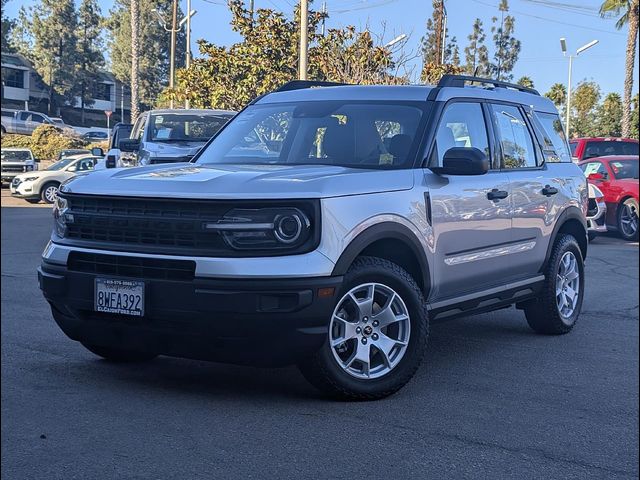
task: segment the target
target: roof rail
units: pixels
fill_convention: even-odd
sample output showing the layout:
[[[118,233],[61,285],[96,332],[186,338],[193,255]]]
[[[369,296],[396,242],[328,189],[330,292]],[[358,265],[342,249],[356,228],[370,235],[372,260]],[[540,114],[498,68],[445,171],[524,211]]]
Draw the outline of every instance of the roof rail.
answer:
[[[343,86],[350,84],[335,82],[325,81],[303,80],[294,80],[286,83],[274,91],[276,92],[280,92],[303,89],[318,87]]]
[[[540,96],[540,94],[536,89],[502,81],[479,77],[472,76],[458,75],[445,74],[438,83],[437,87],[464,87],[466,82],[472,82],[490,85],[500,88],[509,88]]]

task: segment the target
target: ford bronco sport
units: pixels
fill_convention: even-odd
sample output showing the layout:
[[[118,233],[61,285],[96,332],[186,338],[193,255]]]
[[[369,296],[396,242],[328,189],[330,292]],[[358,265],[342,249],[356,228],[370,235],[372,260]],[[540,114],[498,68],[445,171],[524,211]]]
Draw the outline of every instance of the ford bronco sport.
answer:
[[[585,289],[583,264],[587,251],[586,214],[588,199],[586,178],[572,161],[555,106],[532,89],[475,77],[445,76],[437,86],[331,86],[323,82],[293,82],[252,102],[217,134],[189,163],[106,170],[70,180],[61,187],[54,209],[54,229],[39,269],[40,286],[62,331],[96,354],[112,361],[143,361],[159,354],[255,365],[299,365],[307,380],[326,392],[347,399],[375,399],[394,393],[410,380],[423,359],[430,321],[517,305],[534,331],[545,334],[567,334],[579,317]]]

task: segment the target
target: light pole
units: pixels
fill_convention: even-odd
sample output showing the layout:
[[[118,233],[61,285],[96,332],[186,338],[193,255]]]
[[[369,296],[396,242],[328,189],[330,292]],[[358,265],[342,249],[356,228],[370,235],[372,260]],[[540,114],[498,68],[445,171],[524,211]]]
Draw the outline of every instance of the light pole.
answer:
[[[577,57],[581,53],[595,45],[600,41],[594,40],[590,42],[577,49],[575,55],[568,55],[569,61],[568,83],[567,90],[567,101],[566,110],[565,133],[567,140],[569,139],[570,129],[571,88],[572,82],[572,64],[574,56]],[[560,38],[560,42],[562,51],[564,56],[567,57],[566,38]]]

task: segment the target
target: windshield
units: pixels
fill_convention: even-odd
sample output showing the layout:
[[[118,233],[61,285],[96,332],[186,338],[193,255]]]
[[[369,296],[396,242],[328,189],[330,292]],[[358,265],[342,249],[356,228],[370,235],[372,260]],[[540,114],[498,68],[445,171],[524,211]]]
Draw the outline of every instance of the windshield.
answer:
[[[578,142],[570,142],[569,144],[572,156],[575,156],[575,154],[578,144]]]
[[[613,172],[616,179],[639,179],[639,164],[638,160],[622,160],[620,161],[610,161],[609,166]]]
[[[150,141],[175,142],[206,142],[227,122],[231,115],[210,114],[202,113],[196,114],[165,113],[151,115],[150,122]]]
[[[310,102],[255,105],[248,107],[233,120],[198,157],[197,163],[272,164],[325,164],[365,168],[401,168],[413,165],[411,153],[416,149],[416,136],[423,117],[423,104],[374,102],[315,101]]]
[[[66,158],[64,159],[54,163],[45,169],[46,170],[59,170],[63,169],[69,165],[77,159],[71,158]]]
[[[597,157],[613,155],[638,155],[639,151],[639,144],[634,142],[604,141],[588,141],[585,148],[585,152],[582,159],[587,159]]]
[[[1,161],[6,162],[13,162],[11,161],[24,162],[32,159],[30,151],[23,151],[17,150],[19,151],[1,151]]]

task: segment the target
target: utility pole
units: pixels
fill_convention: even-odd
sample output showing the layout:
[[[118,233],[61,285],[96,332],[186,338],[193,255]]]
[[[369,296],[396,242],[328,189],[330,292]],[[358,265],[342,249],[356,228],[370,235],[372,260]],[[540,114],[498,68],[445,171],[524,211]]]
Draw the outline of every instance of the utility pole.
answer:
[[[308,40],[308,0],[300,0],[300,36],[299,59],[299,80],[307,80]]]
[[[131,29],[131,60],[132,64],[131,71],[131,123],[135,123],[139,114],[139,40],[139,9],[138,0],[131,0],[130,3]]]
[[[435,6],[436,21],[435,42],[434,62],[437,66],[442,64],[442,52],[444,48],[443,36],[444,32],[444,0],[439,0]]]
[[[250,0],[249,4],[249,8],[250,16],[252,26],[253,28],[254,14],[254,0]],[[189,7],[188,10],[189,11],[190,11]]]
[[[322,5],[322,14],[323,12],[322,22],[321,33],[324,38],[325,35],[325,27],[327,12],[327,5],[325,0]]]
[[[171,41],[170,50],[170,72],[169,85],[170,89],[174,89],[175,75],[175,60],[176,38],[176,34],[178,30],[177,20],[178,8],[178,0],[173,0],[172,13]],[[173,109],[174,107],[174,102],[173,97],[170,101],[170,108]]]
[[[186,69],[189,69],[191,64],[191,4],[191,0],[187,0],[186,40],[186,54],[185,65]],[[185,101],[185,109],[190,109],[190,102],[188,98]]]

